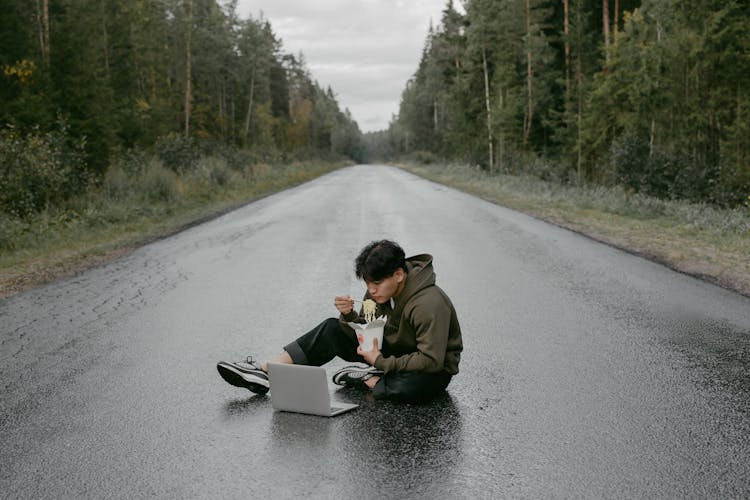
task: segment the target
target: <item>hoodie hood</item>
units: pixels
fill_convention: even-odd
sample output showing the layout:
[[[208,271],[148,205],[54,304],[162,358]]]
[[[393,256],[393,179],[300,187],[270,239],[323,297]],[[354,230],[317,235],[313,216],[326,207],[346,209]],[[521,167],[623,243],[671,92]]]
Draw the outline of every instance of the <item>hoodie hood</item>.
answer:
[[[427,253],[406,258],[407,272],[406,284],[399,296],[394,298],[397,309],[399,304],[405,304],[414,294],[427,287],[435,285],[436,281],[436,276],[433,267],[433,257]]]
[[[407,275],[405,287],[398,296],[393,298],[393,309],[389,303],[382,312],[388,319],[386,329],[390,328],[397,329],[405,306],[409,303],[410,299],[424,289],[435,285],[436,281],[436,275],[433,269],[433,257],[428,254],[421,254],[406,258]],[[382,313],[379,309],[378,314]]]

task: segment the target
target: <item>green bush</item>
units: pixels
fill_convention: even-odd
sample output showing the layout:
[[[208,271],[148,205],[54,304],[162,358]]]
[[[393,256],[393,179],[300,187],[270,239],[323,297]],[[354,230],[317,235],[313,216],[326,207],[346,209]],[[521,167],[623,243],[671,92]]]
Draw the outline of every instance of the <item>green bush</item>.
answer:
[[[212,184],[222,187],[226,186],[230,183],[232,172],[227,163],[227,161],[219,157],[209,157],[201,160],[200,163]]]
[[[150,155],[140,149],[135,148],[133,149],[128,149],[115,155],[110,169],[119,169],[127,175],[132,177],[142,175],[146,170],[151,159]]]
[[[177,173],[186,172],[195,168],[201,155],[200,149],[193,139],[179,134],[173,133],[158,139],[154,147],[155,153],[164,166]]]
[[[546,159],[535,156],[533,156],[524,160],[521,169],[524,174],[531,175],[543,181],[550,181],[554,183],[561,184],[567,181],[568,179],[567,173],[558,165]]]
[[[151,202],[171,202],[176,201],[179,197],[178,176],[172,171],[164,167],[161,162],[155,160],[150,162],[145,173],[140,179],[139,192],[144,199]]]
[[[716,186],[723,185],[720,181],[721,173],[718,167],[695,153],[694,148],[687,144],[673,144],[666,147],[660,146],[650,146],[647,138],[634,132],[625,132],[614,141],[611,148],[611,160],[616,183],[637,192],[663,199],[679,199],[698,202],[707,200],[727,204],[714,193]]]
[[[439,158],[433,153],[429,151],[415,151],[405,155],[405,160],[411,161],[425,165],[433,164],[437,162]]]
[[[637,191],[642,189],[648,179],[648,168],[649,146],[648,142],[644,140],[637,134],[633,132],[626,132],[613,141],[611,148],[611,162],[615,183],[619,184],[630,190]]]
[[[10,216],[0,213],[0,251],[11,251],[16,249],[19,241],[19,235],[28,230],[28,224],[19,218]]]
[[[103,192],[108,199],[118,200],[119,199],[124,199],[133,193],[134,189],[133,182],[133,177],[127,174],[125,170],[120,165],[116,165],[109,168],[105,175],[102,185]]]
[[[0,130],[0,211],[16,216],[25,217],[82,192],[88,183],[87,169],[83,154],[85,141],[69,144],[67,127],[62,121],[56,130],[44,133],[37,129],[23,136],[11,127]]]
[[[743,168],[738,166],[732,162],[725,160],[722,164],[719,173],[720,180],[712,186],[711,197],[711,201],[716,204],[728,208],[750,208],[750,168]]]
[[[227,148],[227,152],[224,156],[227,162],[227,165],[234,170],[246,172],[252,165],[260,162],[259,156],[253,152],[248,150],[243,150],[235,148]]]

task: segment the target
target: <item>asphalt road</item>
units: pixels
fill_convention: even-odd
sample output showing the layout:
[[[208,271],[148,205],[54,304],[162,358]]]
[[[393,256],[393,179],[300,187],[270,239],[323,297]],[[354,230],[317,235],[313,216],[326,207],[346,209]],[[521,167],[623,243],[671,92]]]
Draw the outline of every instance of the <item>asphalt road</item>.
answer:
[[[388,167],[355,166],[267,198],[70,279],[0,301],[0,495],[4,498],[263,498],[267,496],[329,498],[733,498],[750,496],[750,303],[748,299],[534,219]],[[274,412],[268,399],[225,384],[214,370],[216,361],[269,356],[326,317],[336,315],[331,300],[338,293],[361,294],[365,287],[354,278],[352,261],[364,243],[385,237],[398,240],[409,254],[433,253],[438,281],[452,298],[462,323],[465,350],[460,369],[445,397],[425,406],[371,401],[364,393],[331,387],[334,399],[362,403],[359,409],[333,419]],[[327,365],[329,375],[344,362]]]

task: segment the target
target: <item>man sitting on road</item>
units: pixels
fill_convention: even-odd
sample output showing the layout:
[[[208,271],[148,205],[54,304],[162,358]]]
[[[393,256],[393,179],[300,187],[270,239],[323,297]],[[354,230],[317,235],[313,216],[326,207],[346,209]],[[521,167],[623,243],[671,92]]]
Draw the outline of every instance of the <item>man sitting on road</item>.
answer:
[[[348,296],[336,296],[333,302],[341,317],[328,319],[286,346],[280,354],[269,362],[322,366],[337,356],[347,361],[367,363],[367,366],[347,366],[334,374],[333,382],[339,385],[353,386],[371,390],[377,400],[387,398],[405,401],[422,401],[430,399],[444,391],[458,370],[462,345],[462,336],[455,309],[447,295],[436,285],[431,256],[426,254],[406,258],[403,249],[396,243],[386,239],[368,244],[355,260],[356,277],[364,280],[367,286],[366,299],[373,299],[377,303],[376,316],[387,316],[382,347],[374,339],[372,350],[363,351],[353,330],[346,322],[364,322],[363,312],[354,312],[354,300]],[[251,356],[245,362],[219,362],[216,367],[223,379],[234,386],[246,388],[255,393],[263,394],[270,390],[266,363],[255,364]]]

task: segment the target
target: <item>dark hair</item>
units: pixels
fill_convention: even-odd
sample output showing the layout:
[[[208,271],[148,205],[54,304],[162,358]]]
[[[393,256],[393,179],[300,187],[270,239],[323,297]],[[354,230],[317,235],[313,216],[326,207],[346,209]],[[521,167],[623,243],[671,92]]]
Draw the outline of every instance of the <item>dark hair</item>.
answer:
[[[400,268],[407,272],[404,250],[395,242],[388,240],[381,240],[372,242],[362,249],[355,261],[355,273],[357,277],[369,282],[378,281],[391,276]]]

